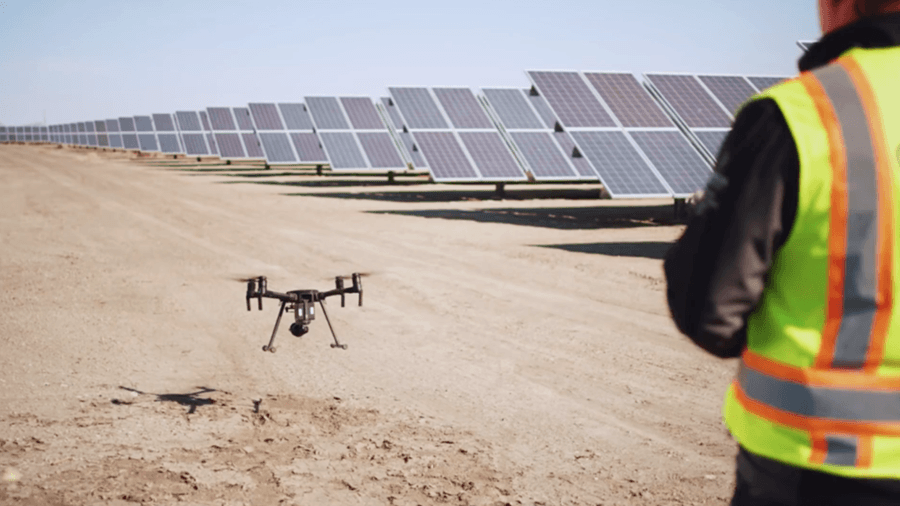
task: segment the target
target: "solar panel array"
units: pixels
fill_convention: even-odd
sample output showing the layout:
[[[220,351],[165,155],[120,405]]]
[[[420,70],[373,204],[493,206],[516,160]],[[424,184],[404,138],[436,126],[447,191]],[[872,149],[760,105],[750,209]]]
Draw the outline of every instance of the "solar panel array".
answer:
[[[199,156],[211,154],[208,144],[207,138],[200,120],[200,116],[197,111],[176,111],[175,117],[182,146],[183,146],[185,154],[192,156]]]
[[[314,126],[333,170],[406,170],[406,163],[396,143],[370,97],[345,97],[305,97],[305,102],[308,109]]]
[[[403,121],[398,109],[390,97],[382,97],[377,105],[383,116],[396,137],[400,141],[401,151],[406,161],[412,164],[415,169],[427,169],[427,163],[416,145],[410,132],[404,129]]]
[[[420,149],[435,181],[522,181],[528,178],[488,116],[486,111],[469,88],[433,88],[391,87],[389,91],[403,125],[412,135],[414,145]]]

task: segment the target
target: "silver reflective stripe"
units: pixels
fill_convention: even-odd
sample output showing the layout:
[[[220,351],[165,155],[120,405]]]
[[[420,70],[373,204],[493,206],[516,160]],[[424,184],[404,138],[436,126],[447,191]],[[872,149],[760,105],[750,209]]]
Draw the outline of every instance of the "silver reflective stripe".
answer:
[[[834,465],[847,466],[855,466],[857,460],[859,437],[849,436],[829,435],[825,437],[827,448],[825,463]]]
[[[742,362],[738,371],[738,382],[747,397],[775,408],[795,415],[839,421],[882,423],[900,423],[900,391],[878,390],[857,390],[832,387],[811,386],[775,378],[752,369]]]
[[[847,161],[847,218],[845,271],[843,297],[843,312],[832,364],[833,368],[859,369],[863,367],[869,347],[876,309],[877,281],[877,213],[878,205],[877,168],[874,149],[864,105],[849,74],[840,64],[831,64],[813,72],[829,98],[836,114],[845,145]]]

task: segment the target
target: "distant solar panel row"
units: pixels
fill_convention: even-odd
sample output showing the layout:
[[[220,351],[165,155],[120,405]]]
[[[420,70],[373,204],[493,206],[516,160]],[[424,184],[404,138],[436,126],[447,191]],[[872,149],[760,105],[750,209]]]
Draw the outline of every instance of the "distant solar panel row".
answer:
[[[304,97],[310,116],[331,166],[335,170],[388,170],[393,169],[402,170],[407,167],[397,144],[379,114],[371,98],[367,97]]]

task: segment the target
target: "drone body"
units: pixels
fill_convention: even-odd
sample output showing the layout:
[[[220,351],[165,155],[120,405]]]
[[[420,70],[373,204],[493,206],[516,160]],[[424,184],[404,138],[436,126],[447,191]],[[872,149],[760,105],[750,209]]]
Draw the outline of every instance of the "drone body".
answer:
[[[345,295],[349,293],[357,293],[359,306],[363,306],[361,273],[354,273],[349,277],[353,284],[349,287],[344,287],[344,281],[345,277],[339,276],[335,278],[335,289],[327,291],[309,290],[296,290],[283,293],[267,290],[267,278],[263,276],[247,279],[246,308],[251,311],[251,299],[258,299],[258,309],[262,311],[262,301],[263,297],[276,299],[282,302],[269,343],[262,347],[263,351],[273,352],[277,351],[273,345],[284,312],[294,312],[294,321],[290,327],[291,333],[298,338],[309,332],[309,325],[315,318],[315,303],[318,302],[329,326],[334,339],[333,348],[347,349],[347,345],[339,342],[328,317],[324,302],[327,297],[341,295],[341,307],[345,306]]]

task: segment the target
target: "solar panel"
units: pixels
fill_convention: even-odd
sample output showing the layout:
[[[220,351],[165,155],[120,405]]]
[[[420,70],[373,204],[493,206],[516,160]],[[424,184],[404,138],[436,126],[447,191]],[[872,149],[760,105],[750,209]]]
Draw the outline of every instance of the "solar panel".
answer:
[[[698,139],[712,157],[718,157],[722,145],[730,130],[694,130],[692,132]]]
[[[319,134],[326,153],[333,169],[350,169],[367,168],[368,165],[357,144],[354,135],[350,132],[320,132]]]
[[[282,103],[278,105],[285,122],[287,130],[292,130],[312,131],[314,127],[308,112],[303,104],[299,103]]]
[[[406,149],[407,154],[409,154],[414,167],[419,168],[427,168],[427,162],[416,145],[412,135],[408,132],[399,132],[398,135],[400,137],[401,141]]]
[[[508,129],[544,129],[548,127],[538,116],[521,91],[517,89],[490,88],[481,90],[498,116],[502,124]]]
[[[470,89],[466,88],[433,88],[434,93],[453,125],[457,129],[494,129],[493,125]]]
[[[425,153],[428,165],[435,181],[470,180],[478,180],[479,176],[452,132],[448,131],[435,132],[431,131],[416,132],[415,140]]]
[[[94,124],[96,132],[100,133],[104,133],[108,130],[106,130],[106,125],[105,121],[101,120],[98,120],[94,122]]]
[[[724,128],[731,127],[731,118],[704,88],[694,76],[679,74],[645,74],[648,80],[661,96],[673,109],[689,128],[713,128],[717,127]]]
[[[154,130],[152,119],[148,116],[135,116],[134,118],[136,131],[141,132],[153,132]]]
[[[120,132],[119,123],[120,122],[116,119],[107,119],[106,122],[106,128],[108,132]]]
[[[206,138],[207,144],[210,150],[210,154],[215,155],[219,154],[218,148],[215,139],[215,135],[211,133],[207,133]]]
[[[391,122],[393,126],[396,130],[401,130],[403,127],[403,122],[401,117],[396,107],[390,97],[382,97],[381,100],[384,108],[387,112]]]
[[[252,133],[241,133],[241,138],[243,142],[248,158],[264,159],[265,155],[261,143],[256,135]]]
[[[284,126],[279,115],[278,109],[274,103],[249,103],[249,109],[253,117],[253,121],[259,130],[285,130]]]
[[[673,123],[645,89],[631,73],[615,73],[585,72],[584,76],[602,98],[622,126],[626,128],[635,127],[656,128],[674,127]]]
[[[122,132],[134,132],[135,128],[134,119],[130,117],[120,117],[119,120],[120,127]]]
[[[122,148],[123,144],[122,135],[120,134],[109,134],[109,143],[110,147],[115,148]]]
[[[398,151],[396,145],[390,135],[386,130],[381,132],[358,132],[357,136],[362,147],[370,163],[373,168],[386,169],[396,168],[399,169],[405,168],[405,164]]]
[[[211,107],[207,109],[209,115],[209,119],[211,123],[211,131],[233,131],[237,130],[236,124],[232,115],[231,108],[225,107]]]
[[[137,150],[141,148],[138,141],[137,135],[133,133],[122,133],[123,148],[131,150]]]
[[[328,158],[322,147],[318,137],[313,132],[292,132],[289,135],[301,162],[316,163],[321,163],[328,162]]]
[[[776,77],[754,76],[748,76],[747,79],[758,89],[756,90],[762,91],[790,78],[782,77]]]
[[[155,131],[160,132],[173,132],[176,130],[171,114],[161,114],[157,113],[152,115],[154,127]]]
[[[161,152],[169,154],[179,153],[183,153],[176,133],[157,133],[160,150]]]
[[[109,147],[109,139],[107,134],[98,134],[97,138],[98,142],[98,145],[102,147]]]
[[[484,180],[519,180],[524,178],[521,170],[501,138],[498,132],[494,131],[488,132],[471,132],[463,131],[458,134],[476,165]]]
[[[86,132],[95,132],[95,129],[94,122],[90,121],[84,123]],[[32,131],[30,129],[25,132],[30,131]],[[35,133],[37,131],[36,127],[35,129]]]
[[[199,117],[196,111],[178,111],[175,113],[179,129],[183,132],[197,132],[202,131],[202,128]]]
[[[566,154],[553,138],[551,133],[547,132],[525,131],[510,132],[511,137],[530,168],[536,179],[571,179],[575,177],[574,171],[568,159],[571,156]],[[596,175],[591,170],[589,175],[596,179]]]
[[[138,134],[138,141],[141,151],[150,152],[158,152],[159,150],[155,134],[149,134],[145,133],[143,134]]]
[[[265,152],[266,160],[273,163],[297,163],[297,158],[286,133],[280,132],[275,133],[269,132],[260,132],[259,137]]]
[[[210,124],[207,112],[208,111],[202,110],[199,113],[202,125],[203,125],[203,130],[206,131],[210,131],[212,130]]]
[[[733,118],[744,103],[757,93],[747,80],[740,76],[704,75],[699,75],[698,78],[707,88],[725,107],[731,114]]]
[[[615,127],[615,123],[578,72],[558,71],[528,71],[527,75],[554,112],[564,127],[588,127],[592,128]]]
[[[215,141],[221,158],[226,159],[246,158],[246,154],[242,143],[239,134],[235,133],[215,133]]]
[[[370,97],[340,97],[340,102],[350,121],[351,126],[355,129],[360,130],[384,130],[385,126],[380,117]]]
[[[570,134],[583,154],[597,170],[600,175],[601,181],[609,193],[614,197],[635,196],[669,196],[670,192],[661,182],[644,159],[629,141],[624,132],[618,131],[575,131]]]
[[[311,115],[314,123],[318,129],[325,130],[349,130],[350,126],[336,97],[305,97],[304,99]]]
[[[676,131],[641,131],[629,133],[637,143],[677,197],[686,197],[703,187],[711,174],[709,166],[691,146],[681,133]]]
[[[204,155],[209,154],[207,148],[205,138],[205,134],[201,133],[182,133],[182,141],[184,145],[186,154],[193,156]]]
[[[396,105],[399,109],[404,121],[404,125],[411,129],[448,129],[449,126],[438,106],[433,99],[427,88],[390,87],[389,90]]]
[[[255,129],[254,125],[249,108],[235,107],[233,110],[235,119],[236,119],[239,130],[246,131],[254,131]]]

